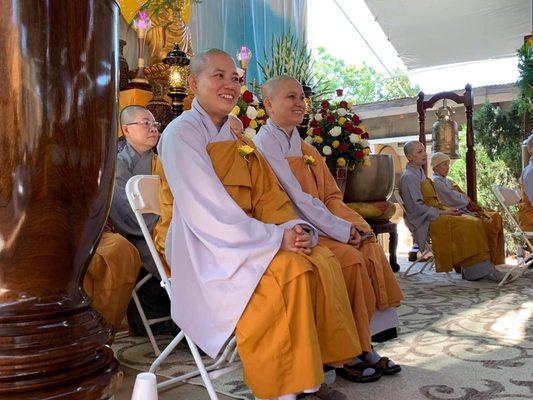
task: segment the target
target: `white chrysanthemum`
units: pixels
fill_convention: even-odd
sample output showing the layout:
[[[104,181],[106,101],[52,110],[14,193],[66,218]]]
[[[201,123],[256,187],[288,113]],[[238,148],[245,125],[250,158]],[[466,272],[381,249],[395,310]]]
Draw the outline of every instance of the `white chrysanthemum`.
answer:
[[[337,114],[340,116],[345,116],[347,114],[347,110],[344,108],[338,108],[337,110]]]
[[[328,156],[332,154],[332,150],[330,146],[324,146],[322,149],[322,153],[326,156]]]
[[[258,114],[258,112],[255,107],[249,106],[248,105],[246,112],[246,116],[252,120],[256,118]]]
[[[318,122],[320,122],[323,118],[322,114],[318,113],[314,116],[314,119]]]
[[[244,136],[250,139],[254,139],[253,138],[256,134],[256,130],[252,128],[248,127],[244,130]]]
[[[363,148],[370,147],[370,145],[368,141],[367,140],[363,140],[362,139],[361,144]]]
[[[337,137],[342,134],[342,130],[340,126],[336,126],[330,130],[329,133],[332,137]]]
[[[314,142],[314,138],[312,136],[308,136],[303,140],[306,142],[310,144],[312,144]]]

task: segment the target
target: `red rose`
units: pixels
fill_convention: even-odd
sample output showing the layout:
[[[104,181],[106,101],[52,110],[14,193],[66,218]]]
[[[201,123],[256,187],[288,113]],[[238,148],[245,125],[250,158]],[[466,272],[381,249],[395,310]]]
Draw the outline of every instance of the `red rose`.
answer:
[[[355,124],[359,124],[361,121],[358,115],[354,114],[351,118],[354,123]]]
[[[343,89],[339,88],[340,89],[336,89],[336,93],[338,97],[339,97],[343,96]]]
[[[346,108],[348,107],[348,103],[347,102],[343,100],[343,102],[342,100],[339,104],[339,107],[347,109]]]
[[[335,119],[336,118],[332,115],[328,115],[327,118],[327,122],[330,123],[334,123]]]
[[[252,103],[254,99],[253,97],[253,93],[247,90],[242,94],[242,98],[244,102],[248,103]]]
[[[322,128],[318,127],[313,129],[313,134],[316,135],[321,135],[323,130]]]
[[[309,126],[313,128],[317,127],[318,126],[318,122],[314,119],[310,122]]]
[[[244,130],[245,129],[249,126],[251,119],[249,118],[245,115],[241,115],[239,118],[241,121],[243,125]]]
[[[355,127],[350,123],[346,122],[344,125],[344,129],[348,132],[350,133],[354,133]]]
[[[369,137],[369,136],[368,132],[365,132],[361,134],[361,138],[364,139],[368,139]]]
[[[340,152],[345,152],[349,150],[349,145],[345,143],[341,143],[339,147]]]
[[[357,150],[356,149],[355,154],[356,159],[360,159],[364,158],[364,152],[361,150]]]
[[[321,103],[321,107],[324,109],[327,109],[330,105],[328,101],[327,100],[323,100]]]
[[[354,132],[355,134],[362,135],[363,131],[363,130],[357,127],[355,127]]]
[[[324,119],[325,118],[326,118],[328,114],[329,113],[325,110],[321,110],[320,113]]]

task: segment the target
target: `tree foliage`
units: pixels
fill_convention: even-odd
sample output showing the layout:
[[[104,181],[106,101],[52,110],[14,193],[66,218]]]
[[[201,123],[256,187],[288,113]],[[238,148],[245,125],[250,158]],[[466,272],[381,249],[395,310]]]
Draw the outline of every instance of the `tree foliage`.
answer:
[[[492,192],[491,185],[500,185],[512,188],[518,188],[518,182],[510,171],[504,160],[500,157],[492,157],[485,151],[485,147],[480,143],[475,144],[477,183],[477,202],[483,207],[492,210],[498,211],[504,218],[505,240],[508,254],[512,253],[517,243],[510,232],[514,232],[514,228],[509,223],[504,215],[504,211]],[[459,135],[459,152],[462,158],[453,162],[450,169],[449,178],[454,181],[466,192],[466,132],[464,126]]]
[[[518,179],[522,171],[521,158],[521,143],[523,135],[522,128],[522,123],[524,115],[523,103],[519,102],[514,102],[510,110],[506,112],[502,110],[499,106],[495,106],[489,103],[485,103],[479,111],[474,114],[473,120],[475,135],[475,141],[481,145],[490,161],[501,161],[505,169],[506,173],[510,174],[513,178]]]
[[[413,86],[410,82],[408,76],[399,70],[395,70],[392,77],[387,77],[368,64],[364,63],[360,65],[346,64],[346,62],[329,54],[323,47],[319,47],[315,56],[315,63],[313,69],[316,76],[323,79],[327,84],[328,89],[332,92],[338,88],[344,89],[344,98],[349,101],[355,104],[361,104],[392,99],[406,97],[399,87],[399,84],[404,88],[409,96],[416,96],[421,89],[417,85]]]

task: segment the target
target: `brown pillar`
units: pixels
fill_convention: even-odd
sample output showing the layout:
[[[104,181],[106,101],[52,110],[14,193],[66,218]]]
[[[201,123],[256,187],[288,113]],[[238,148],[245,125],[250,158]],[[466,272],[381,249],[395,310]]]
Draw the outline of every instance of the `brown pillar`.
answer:
[[[464,101],[466,112],[467,127],[466,132],[466,142],[467,144],[466,161],[467,195],[472,201],[477,202],[477,181],[476,166],[474,144],[474,133],[472,120],[473,112],[473,99],[472,88],[470,84],[467,84],[465,88]]]
[[[113,0],[6,0],[0,15],[0,193],[0,399],[108,399],[112,394],[112,381],[118,370],[112,352],[105,344],[109,342],[112,331],[99,314],[90,307],[90,301],[81,289],[82,278],[93,254],[108,212],[116,157],[118,38],[118,7]]]

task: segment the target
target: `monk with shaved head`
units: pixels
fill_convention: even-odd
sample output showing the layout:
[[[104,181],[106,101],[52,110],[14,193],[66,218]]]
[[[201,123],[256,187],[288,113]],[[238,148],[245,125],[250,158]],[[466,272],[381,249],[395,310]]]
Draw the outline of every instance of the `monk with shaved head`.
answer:
[[[343,203],[341,193],[323,158],[315,148],[301,139],[296,127],[302,122],[305,111],[304,95],[301,84],[292,77],[284,75],[269,79],[261,88],[264,104],[270,118],[253,140],[267,160],[302,218],[319,229],[319,243],[327,247],[335,254],[341,265],[363,351],[350,366],[361,374],[361,382],[375,380],[383,374],[391,375],[402,369],[386,357],[381,357],[372,349],[371,338],[375,335],[383,340],[395,337],[398,320],[396,309],[402,300],[402,293],[383,250],[376,240],[368,223],[358,214]],[[311,165],[305,161],[310,157],[315,160]],[[344,370],[339,370],[339,375],[343,376]]]
[[[240,94],[240,86],[235,64],[228,54],[219,50],[210,50],[192,57],[189,84],[195,96],[191,109],[172,121],[163,132],[158,149],[169,188],[173,196],[172,217],[166,240],[166,255],[172,270],[172,317],[178,326],[211,357],[215,357],[234,332],[243,366],[245,381],[257,398],[290,400],[300,393],[317,391],[323,380],[323,363],[340,367],[362,351],[359,341],[339,263],[327,248],[317,245],[318,232],[310,223],[298,218],[288,197],[282,190],[269,166],[250,140],[244,137],[238,126],[232,128],[228,115],[235,105]],[[358,378],[357,374],[347,371],[346,375]]]
[[[461,271],[464,279],[469,280],[477,280],[483,278],[499,281],[503,278],[504,274],[496,269],[491,259],[486,236],[481,220],[472,215],[463,215],[459,209],[446,206],[439,201],[433,182],[425,176],[425,168],[427,161],[427,156],[425,145],[417,141],[409,141],[404,146],[404,153],[409,162],[399,181],[400,194],[403,200],[406,213],[405,218],[417,244],[424,250],[430,238],[437,272],[450,272],[454,266]]]

